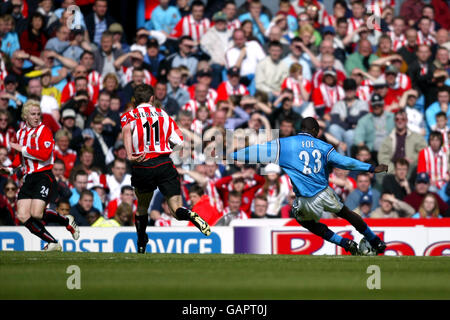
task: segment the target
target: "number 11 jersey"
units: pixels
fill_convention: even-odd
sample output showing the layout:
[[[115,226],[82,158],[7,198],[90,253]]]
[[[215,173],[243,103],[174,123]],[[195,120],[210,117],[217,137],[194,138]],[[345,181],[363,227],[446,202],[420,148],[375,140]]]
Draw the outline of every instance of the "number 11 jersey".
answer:
[[[122,128],[129,123],[131,127],[132,143],[132,151],[133,155],[146,154],[146,159],[154,158],[164,154],[169,154],[173,151],[172,146],[181,145],[183,142],[183,136],[181,131],[175,121],[163,110],[155,107],[150,104],[140,104],[139,106],[121,116],[121,122]]]

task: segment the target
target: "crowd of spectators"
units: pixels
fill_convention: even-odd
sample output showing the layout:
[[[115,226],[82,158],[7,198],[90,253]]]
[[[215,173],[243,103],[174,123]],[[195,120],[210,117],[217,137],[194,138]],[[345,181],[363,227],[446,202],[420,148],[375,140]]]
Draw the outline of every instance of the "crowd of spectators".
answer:
[[[264,166],[218,163],[204,156],[213,149],[218,135],[228,144],[226,130],[234,130],[233,143],[256,144],[273,138],[271,129],[278,129],[278,137],[295,136],[304,117],[314,116],[321,126],[320,138],[333,145],[338,152],[373,164],[384,163],[389,165],[388,175],[376,175],[333,168],[330,172],[330,185],[348,207],[366,218],[433,217],[450,217],[449,134],[450,118],[450,10],[448,1],[394,0],[335,0],[330,11],[318,0],[279,0],[277,10],[270,10],[259,0],[248,0],[238,5],[233,1],[192,1],[182,0],[138,1],[136,31],[131,37],[108,12],[117,1],[95,0],[11,0],[0,3],[0,162],[8,167],[16,155],[9,144],[18,140],[15,134],[22,126],[21,107],[29,98],[41,101],[42,121],[52,130],[56,142],[54,172],[58,185],[59,201],[49,205],[63,214],[72,214],[80,226],[132,226],[137,205],[130,178],[130,167],[121,135],[120,115],[134,107],[133,94],[135,86],[144,83],[154,86],[157,106],[164,108],[177,122],[192,150],[188,160],[178,153],[172,156],[180,176],[184,204],[198,213],[211,225],[228,225],[233,219],[288,218],[295,195],[290,180],[276,163]],[[13,176],[0,176],[0,225],[19,225],[15,218],[16,196],[22,180],[21,170],[16,170]],[[172,223],[164,196],[156,190],[149,209],[151,225],[166,226]],[[74,5],[84,5],[83,10],[66,10]],[[128,23],[136,23],[133,16]]]

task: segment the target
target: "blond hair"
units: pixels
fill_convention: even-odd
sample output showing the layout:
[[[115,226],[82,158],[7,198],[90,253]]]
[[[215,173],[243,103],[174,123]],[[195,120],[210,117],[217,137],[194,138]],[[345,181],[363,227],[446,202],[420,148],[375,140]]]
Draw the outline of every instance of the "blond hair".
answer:
[[[31,108],[34,107],[38,107],[41,112],[40,102],[36,100],[31,100],[31,99],[24,103],[21,114],[21,116],[24,121],[26,121],[26,117],[30,111]]]
[[[434,208],[431,212],[430,216],[433,217],[439,217],[440,211],[439,212],[439,207],[436,196],[435,195],[431,193],[427,193],[424,197],[422,201],[418,211],[420,216],[420,218],[427,218],[428,216],[428,214],[425,209],[424,206],[425,199],[429,197],[433,198],[434,202]]]
[[[56,141],[63,137],[67,137],[70,141],[72,138],[72,134],[66,129],[59,129],[55,134],[55,139]]]

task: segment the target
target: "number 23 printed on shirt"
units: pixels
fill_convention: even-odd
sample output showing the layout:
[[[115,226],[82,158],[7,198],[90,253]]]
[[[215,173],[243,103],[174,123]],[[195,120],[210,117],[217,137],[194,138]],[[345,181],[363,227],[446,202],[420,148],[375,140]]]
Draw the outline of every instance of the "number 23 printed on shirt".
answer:
[[[310,154],[306,151],[302,150],[299,154],[299,159],[304,162],[304,167],[302,171],[304,175],[305,174],[308,175],[314,173],[312,172],[317,173],[321,170],[322,166],[321,157],[321,153],[318,149],[314,149],[311,153],[312,156],[314,161],[314,165],[313,168],[309,167],[310,162],[311,158]]]

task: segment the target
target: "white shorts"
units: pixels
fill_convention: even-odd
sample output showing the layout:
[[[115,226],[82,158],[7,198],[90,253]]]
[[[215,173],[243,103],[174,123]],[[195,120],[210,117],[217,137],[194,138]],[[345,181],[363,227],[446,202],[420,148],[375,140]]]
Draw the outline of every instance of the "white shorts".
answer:
[[[304,221],[314,220],[317,222],[320,220],[324,211],[332,212],[333,213],[337,213],[341,211],[344,205],[340,200],[336,193],[332,188],[328,186],[327,188],[312,197],[297,197],[294,201],[292,208],[292,210],[297,220]]]

